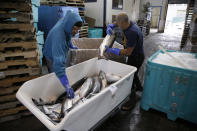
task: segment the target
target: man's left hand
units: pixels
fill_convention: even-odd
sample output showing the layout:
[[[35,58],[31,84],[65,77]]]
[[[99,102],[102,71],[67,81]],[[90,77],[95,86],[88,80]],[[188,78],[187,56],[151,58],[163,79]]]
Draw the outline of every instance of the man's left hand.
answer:
[[[120,49],[118,48],[110,48],[107,46],[105,46],[107,54],[108,53],[112,53],[116,55],[120,55]]]

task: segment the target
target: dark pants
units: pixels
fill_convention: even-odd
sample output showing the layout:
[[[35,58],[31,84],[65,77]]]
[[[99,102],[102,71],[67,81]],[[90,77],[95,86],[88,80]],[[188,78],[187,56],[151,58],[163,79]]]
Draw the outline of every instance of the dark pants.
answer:
[[[133,81],[132,90],[138,90],[142,89],[142,86],[138,76],[138,73],[140,68],[143,63],[144,59],[144,54],[139,54],[135,55],[132,55],[128,57],[128,61],[127,64],[133,66],[137,68],[137,71],[135,72]]]

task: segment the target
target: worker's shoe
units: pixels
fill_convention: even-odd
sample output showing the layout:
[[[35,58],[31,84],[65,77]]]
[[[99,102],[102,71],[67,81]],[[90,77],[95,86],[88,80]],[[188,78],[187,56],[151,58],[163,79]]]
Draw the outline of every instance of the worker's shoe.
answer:
[[[130,97],[129,101],[124,104],[123,105],[121,108],[122,111],[129,111],[133,109],[135,107],[136,103],[136,95],[135,91],[132,91]]]
[[[137,91],[141,91],[142,92],[143,91],[143,87],[142,86],[136,87],[135,91],[136,90]]]

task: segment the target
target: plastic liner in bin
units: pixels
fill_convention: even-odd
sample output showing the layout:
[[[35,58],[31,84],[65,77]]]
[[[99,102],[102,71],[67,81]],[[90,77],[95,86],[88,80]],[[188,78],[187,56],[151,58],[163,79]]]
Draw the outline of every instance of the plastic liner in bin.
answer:
[[[67,73],[70,84],[72,85],[83,78],[87,76],[91,76],[100,72],[101,70],[106,73],[112,73],[116,75],[121,76],[121,79],[103,90],[99,93],[73,109],[62,119],[60,123],[54,124],[44,113],[40,111],[34,103],[33,104],[32,98],[38,99],[40,98],[44,101],[52,101],[57,99],[65,90],[54,73],[49,74],[29,81],[24,83],[18,91],[16,95],[17,99],[21,102],[50,130],[59,131],[59,130],[76,131],[86,131],[90,129],[101,120],[106,116],[114,109],[118,107],[130,94],[134,75],[136,68],[131,66],[109,60],[102,59],[98,60],[98,58],[94,58],[89,60],[73,66],[66,69],[66,73]]]

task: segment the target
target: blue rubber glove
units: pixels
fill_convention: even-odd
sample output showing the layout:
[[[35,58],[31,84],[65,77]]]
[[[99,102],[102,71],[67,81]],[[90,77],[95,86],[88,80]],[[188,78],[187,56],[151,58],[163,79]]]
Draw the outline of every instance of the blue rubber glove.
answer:
[[[112,31],[115,27],[115,25],[113,24],[108,24],[106,32],[107,34],[112,35],[113,33],[113,31]]]
[[[62,83],[62,84],[66,89],[67,96],[71,99],[74,98],[74,91],[69,84],[69,83],[68,79],[66,75],[62,76],[64,77],[59,78],[61,83]]]
[[[107,46],[105,46],[107,54],[108,53],[112,53],[116,55],[119,55],[120,53],[120,49],[118,48],[110,48]]]
[[[70,42],[70,48],[73,49],[77,49],[79,48],[71,43],[73,42]]]

